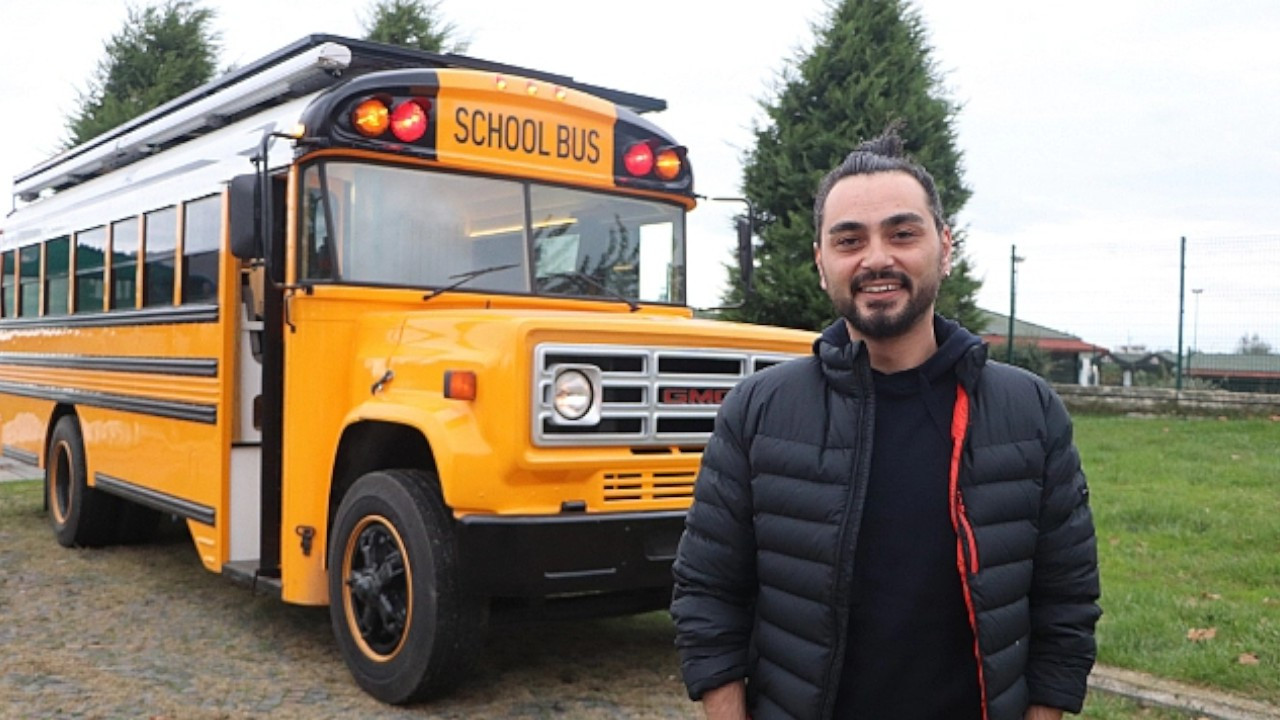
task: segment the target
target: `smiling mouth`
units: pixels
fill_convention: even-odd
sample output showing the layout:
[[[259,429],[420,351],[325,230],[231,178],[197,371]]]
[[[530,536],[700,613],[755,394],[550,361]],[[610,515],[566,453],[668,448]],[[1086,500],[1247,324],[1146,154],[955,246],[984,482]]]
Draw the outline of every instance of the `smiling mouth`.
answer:
[[[886,293],[901,289],[901,286],[897,284],[881,284],[879,285],[871,285],[865,286],[859,289],[859,292],[871,294],[879,294]]]
[[[887,270],[877,273],[865,273],[855,279],[851,288],[854,294],[864,294],[870,296],[875,296],[887,294],[902,290],[910,290],[910,279],[903,274],[895,270]]]

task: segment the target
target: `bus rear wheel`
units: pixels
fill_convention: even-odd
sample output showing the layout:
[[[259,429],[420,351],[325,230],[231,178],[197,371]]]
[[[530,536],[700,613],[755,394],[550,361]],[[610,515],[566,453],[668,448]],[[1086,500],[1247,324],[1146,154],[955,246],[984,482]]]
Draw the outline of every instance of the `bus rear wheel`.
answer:
[[[441,499],[435,474],[417,470],[372,471],[358,479],[340,504],[329,545],[330,618],[342,655],[357,683],[374,697],[391,704],[407,704],[438,695],[454,688],[471,668],[480,647],[485,615],[482,604],[464,596],[460,586],[457,548],[451,518]]]
[[[73,415],[65,415],[56,422],[50,437],[46,455],[46,488],[51,522],[57,541],[65,547],[97,547],[109,544],[115,539],[116,508],[118,503],[115,498],[88,486],[83,436],[77,418]]]

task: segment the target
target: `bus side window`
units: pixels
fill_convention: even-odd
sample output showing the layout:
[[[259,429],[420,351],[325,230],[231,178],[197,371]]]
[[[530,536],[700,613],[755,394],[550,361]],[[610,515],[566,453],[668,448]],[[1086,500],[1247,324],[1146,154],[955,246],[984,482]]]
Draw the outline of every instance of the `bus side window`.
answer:
[[[219,280],[219,246],[221,234],[222,197],[216,194],[186,203],[184,211],[182,278],[182,304],[217,303]]]
[[[328,227],[325,211],[324,197],[320,188],[307,187],[303,192],[303,218],[302,237],[304,252],[300,253],[303,265],[300,277],[306,279],[336,279],[333,259],[335,255],[333,229]],[[337,198],[331,192],[328,200],[331,208],[338,208]],[[313,173],[308,173],[309,179]]]
[[[15,317],[17,308],[15,272],[15,251],[5,251],[0,260],[0,315],[5,318]]]
[[[110,305],[111,310],[131,310],[137,307],[137,278],[140,224],[137,216],[112,223],[111,240],[111,274]]]
[[[89,230],[76,233],[75,240],[75,270],[74,313],[100,312],[104,310],[104,278],[106,243],[106,229],[104,225]]]
[[[145,241],[143,255],[144,270],[143,299],[143,307],[173,305],[174,283],[175,256],[177,244],[177,207],[171,206],[145,214]]]
[[[48,316],[63,315],[67,314],[69,306],[70,277],[70,237],[64,236],[45,242],[45,253],[44,314]]]
[[[19,317],[35,317],[39,315],[40,287],[40,270],[42,245],[36,244],[19,249],[18,312]]]

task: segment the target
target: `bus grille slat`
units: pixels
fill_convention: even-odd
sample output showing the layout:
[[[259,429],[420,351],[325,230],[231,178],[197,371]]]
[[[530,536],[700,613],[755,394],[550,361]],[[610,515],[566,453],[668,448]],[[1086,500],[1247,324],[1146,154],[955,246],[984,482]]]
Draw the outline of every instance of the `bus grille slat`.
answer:
[[[692,499],[696,472],[673,473],[653,472],[655,473],[605,473],[602,488],[602,498],[605,504],[612,505],[631,502],[638,503],[660,500]]]

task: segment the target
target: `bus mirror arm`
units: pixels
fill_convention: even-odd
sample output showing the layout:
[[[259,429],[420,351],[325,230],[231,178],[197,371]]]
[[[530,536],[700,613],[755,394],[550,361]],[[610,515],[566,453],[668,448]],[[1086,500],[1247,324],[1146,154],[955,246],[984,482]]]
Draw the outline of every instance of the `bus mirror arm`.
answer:
[[[753,229],[754,213],[748,201],[748,215],[736,218],[737,244],[737,257],[739,265],[740,280],[743,291],[744,300],[753,293],[754,250],[753,241]]]
[[[297,136],[267,129],[263,134],[258,151],[251,159],[255,167],[253,173],[233,177],[230,184],[230,249],[233,256],[243,260],[264,260],[267,268],[267,279],[278,286],[282,280],[275,277],[282,269],[280,259],[275,257],[277,249],[274,242],[274,224],[269,152],[271,142],[275,137],[298,141]]]

